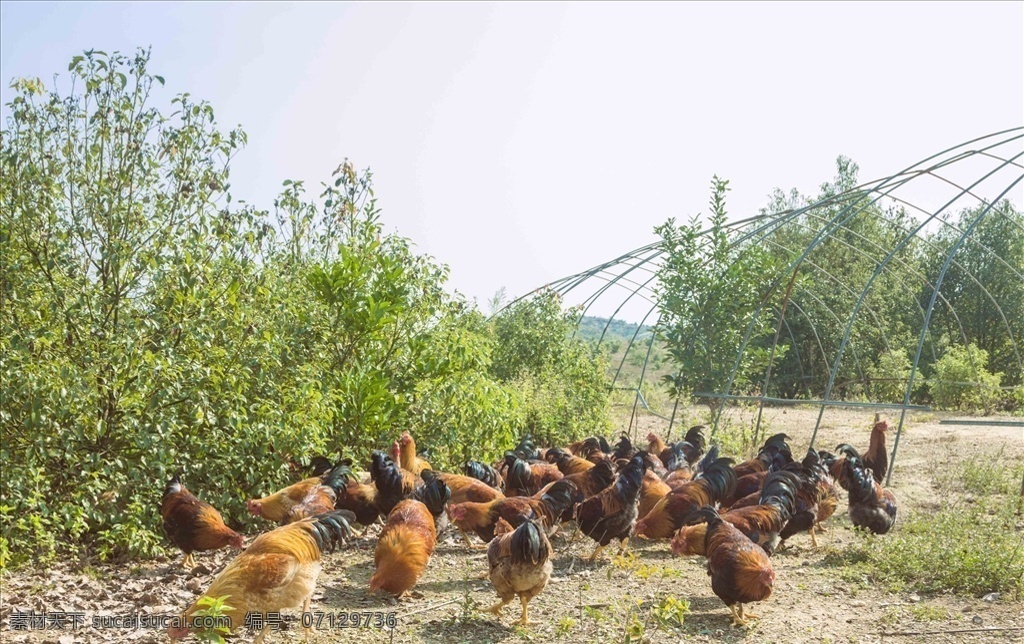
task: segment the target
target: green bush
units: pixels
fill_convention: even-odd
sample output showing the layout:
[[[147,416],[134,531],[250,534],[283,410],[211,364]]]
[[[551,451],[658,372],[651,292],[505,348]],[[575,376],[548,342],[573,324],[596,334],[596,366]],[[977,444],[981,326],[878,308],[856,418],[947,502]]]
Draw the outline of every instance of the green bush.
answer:
[[[981,409],[986,413],[991,413],[1000,400],[1002,394],[1000,383],[1003,373],[992,374],[987,371],[988,352],[971,343],[965,347],[961,345],[951,345],[934,365],[934,373],[930,385],[931,395],[940,408],[970,411]]]
[[[477,311],[445,291],[446,267],[412,251],[409,240],[383,232],[369,174],[342,163],[311,200],[301,182],[287,181],[271,212],[231,203],[228,165],[247,139],[241,130],[220,131],[210,105],[179,95],[169,116],[147,104],[164,80],[148,72],[148,52],[131,57],[94,51],[73,58],[69,93],[46,89],[40,80],[16,80],[0,151],[0,237],[4,250],[0,275],[0,428],[3,487],[0,565],[45,559],[63,547],[85,546],[102,557],[155,555],[165,548],[157,507],[164,482],[181,467],[188,487],[221,510],[229,524],[246,532],[245,500],[294,481],[294,468],[318,454],[351,456],[360,462],[408,428],[440,467],[451,467],[465,457],[496,458],[523,431],[529,409],[542,409],[550,426],[577,428],[600,422],[605,402],[594,375],[602,369],[555,325],[539,361],[521,374],[542,382],[547,400],[540,408],[533,388],[495,374],[495,357],[508,361],[502,338]]]
[[[896,348],[880,354],[874,362],[869,364],[866,369],[866,375],[870,383],[870,393],[874,401],[902,403],[904,397],[911,370],[911,361],[905,349]],[[922,381],[921,371],[917,370],[915,374],[915,384],[920,387]]]
[[[577,317],[575,310],[563,311],[557,294],[545,291],[531,297],[518,301],[497,314],[492,321],[495,346],[491,372],[497,379],[514,387],[522,397],[522,414],[525,430],[549,444],[562,444],[596,432],[603,433],[609,428],[608,411],[608,383],[605,358],[582,339],[574,335]]]

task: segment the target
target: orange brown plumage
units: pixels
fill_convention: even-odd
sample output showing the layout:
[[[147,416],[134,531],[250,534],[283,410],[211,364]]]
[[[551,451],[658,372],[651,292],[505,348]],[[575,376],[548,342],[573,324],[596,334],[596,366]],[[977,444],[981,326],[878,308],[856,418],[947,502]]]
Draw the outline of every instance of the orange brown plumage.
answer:
[[[244,537],[226,526],[220,513],[210,504],[200,500],[183,486],[180,481],[180,475],[175,475],[168,482],[164,490],[160,511],[164,528],[169,540],[185,554],[184,565],[194,564],[193,553],[219,549],[227,545],[241,549]]]

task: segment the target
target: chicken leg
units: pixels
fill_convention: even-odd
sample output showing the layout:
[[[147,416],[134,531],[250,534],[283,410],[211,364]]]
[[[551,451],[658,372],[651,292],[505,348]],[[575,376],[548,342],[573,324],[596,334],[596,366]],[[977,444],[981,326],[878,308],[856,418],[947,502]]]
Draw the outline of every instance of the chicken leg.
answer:
[[[184,568],[189,569],[196,567],[196,564],[194,558],[193,553],[186,553],[182,565]]]
[[[522,606],[522,612],[520,620],[517,622],[521,626],[526,626],[531,623],[528,619],[528,606],[529,598],[521,595],[520,598]]]
[[[746,620],[744,620],[742,616],[738,611],[736,605],[730,605],[729,608],[732,615],[732,626],[746,626],[747,624]]]
[[[502,610],[508,603],[510,603],[512,599],[506,600],[503,599],[494,605],[483,609],[485,612],[489,612],[494,614],[500,618]]]
[[[269,626],[270,625],[265,625],[260,631],[254,640],[252,644],[262,644]]]
[[[478,550],[487,548],[487,544],[477,544],[472,542],[467,532],[466,532],[460,528],[459,531],[465,543],[469,548]]]
[[[300,619],[300,623],[303,623],[305,620],[305,616],[309,611],[311,599],[312,595],[308,595],[305,599],[303,603],[302,612]],[[312,626],[303,627],[304,635],[304,641],[308,642],[312,630]]]
[[[592,554],[585,560],[589,563],[593,562],[600,553],[604,548],[605,546],[598,545]]]
[[[815,528],[812,526],[810,529],[810,534],[812,542],[812,547],[816,549],[818,548],[818,546],[815,533]]]
[[[623,556],[627,554],[628,550],[629,542],[629,537],[625,537],[627,538],[622,539],[620,543],[621,547],[619,554],[619,556]]]

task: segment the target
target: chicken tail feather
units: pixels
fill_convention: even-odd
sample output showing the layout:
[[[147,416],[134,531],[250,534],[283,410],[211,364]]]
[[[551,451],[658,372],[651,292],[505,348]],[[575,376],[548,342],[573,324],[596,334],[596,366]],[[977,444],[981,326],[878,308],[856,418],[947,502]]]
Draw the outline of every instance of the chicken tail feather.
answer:
[[[542,537],[542,532],[533,521],[527,521],[520,525],[514,532],[511,538],[511,558],[513,564],[519,564],[526,563],[535,565],[546,560],[549,555],[549,548],[547,540]]]

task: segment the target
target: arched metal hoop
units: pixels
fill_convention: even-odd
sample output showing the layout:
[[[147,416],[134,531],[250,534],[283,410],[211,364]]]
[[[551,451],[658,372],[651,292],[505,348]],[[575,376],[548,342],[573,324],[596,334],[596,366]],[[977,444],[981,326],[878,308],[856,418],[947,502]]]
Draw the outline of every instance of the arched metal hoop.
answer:
[[[728,224],[731,241],[740,251],[749,245],[771,248],[784,259],[784,267],[771,278],[771,292],[754,314],[737,349],[728,382],[720,391],[692,392],[699,396],[734,401],[755,401],[758,405],[758,427],[764,405],[817,404],[819,411],[811,442],[813,447],[826,407],[900,410],[900,417],[891,455],[888,484],[892,476],[907,411],[929,408],[911,403],[916,375],[925,355],[934,363],[936,339],[929,328],[938,310],[944,312],[955,328],[956,342],[970,341],[953,302],[941,290],[948,271],[955,268],[995,313],[989,330],[1003,335],[1012,351],[1013,373],[1004,373],[1004,381],[1019,389],[1024,379],[1021,342],[1004,310],[1007,304],[964,260],[967,253],[978,254],[999,265],[1011,279],[1024,279],[1023,259],[1001,257],[973,234],[986,218],[1003,216],[996,204],[1008,198],[1019,211],[1024,200],[1024,126],[977,138],[947,149],[890,176],[863,184],[802,207],[737,220]],[[659,335],[657,276],[665,254],[657,241],[542,287],[559,293],[566,303],[580,305],[581,317],[597,312],[609,318],[597,342],[602,343],[613,319],[628,310],[638,326],[615,370],[612,388],[635,390],[630,428],[641,406],[648,407],[641,390],[654,385],[647,365]],[[873,392],[861,366],[865,351],[858,349],[858,334],[874,333],[887,349],[891,342],[868,299],[883,277],[900,288],[918,313],[920,327],[912,330],[918,341],[909,347],[914,358],[901,400],[880,400]],[[777,373],[770,359],[755,396],[732,392],[739,367],[753,340],[753,331],[760,316],[771,322],[770,353],[774,355],[780,342],[796,343],[792,325],[798,322],[809,328],[816,345],[813,351],[796,352],[793,373]],[[823,265],[815,251],[839,246],[876,266],[868,278],[860,282],[844,274],[840,267]],[[887,225],[899,233],[888,248],[865,238],[854,228],[860,217],[888,218]],[[902,253],[913,245],[942,254],[938,269],[931,275],[908,266]],[[846,308],[825,302],[796,278],[802,274],[830,284],[849,298]],[[623,366],[635,343],[643,341],[644,363],[636,382],[622,382]],[[868,400],[847,400],[839,377],[844,374],[848,385],[859,381]],[[780,231],[799,231],[810,240],[804,248],[795,248],[781,241]],[[798,382],[799,397],[773,395],[772,386],[779,381]],[[819,373],[826,384],[818,391],[810,390],[808,374]],[[942,228],[948,245],[939,249],[929,235]],[[952,218],[969,208],[976,215],[959,226]],[[672,428],[680,401],[674,400],[670,417],[656,413]],[[894,208],[908,215],[899,224],[891,217]],[[984,386],[973,363],[974,380],[962,384]],[[853,369],[843,367],[847,348],[853,360]],[[719,419],[716,414],[711,432],[716,431]],[[706,241],[711,231],[706,229],[701,234]]]

